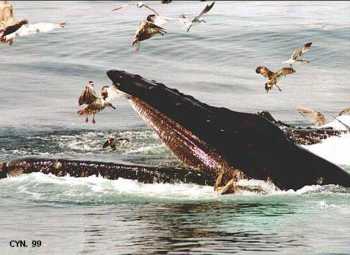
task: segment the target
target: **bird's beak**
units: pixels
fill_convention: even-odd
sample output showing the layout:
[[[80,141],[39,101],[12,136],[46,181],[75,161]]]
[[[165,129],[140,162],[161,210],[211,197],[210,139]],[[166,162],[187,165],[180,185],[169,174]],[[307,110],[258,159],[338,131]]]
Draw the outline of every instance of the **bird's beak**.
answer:
[[[116,107],[111,104],[110,103],[110,107],[114,109],[116,109]]]

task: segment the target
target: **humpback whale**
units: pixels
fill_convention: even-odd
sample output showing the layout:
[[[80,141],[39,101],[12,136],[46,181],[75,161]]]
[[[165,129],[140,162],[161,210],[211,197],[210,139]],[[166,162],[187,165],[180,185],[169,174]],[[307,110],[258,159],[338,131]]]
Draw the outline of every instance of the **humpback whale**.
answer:
[[[111,70],[106,73],[117,89],[126,95],[134,108],[145,121],[153,128],[160,138],[181,161],[189,167],[185,169],[162,167],[157,167],[100,162],[57,159],[43,159],[31,158],[14,160],[0,165],[0,178],[33,172],[51,173],[60,176],[67,175],[81,177],[92,175],[100,175],[106,178],[113,179],[121,178],[134,179],[144,183],[163,182],[173,183],[178,182],[193,183],[201,185],[210,185],[216,187],[222,185],[225,192],[234,192],[241,187],[237,184],[240,179],[254,179],[270,181],[277,187],[283,190],[292,189],[296,190],[306,185],[321,184],[319,185],[334,184],[350,187],[350,175],[341,168],[299,146],[296,137],[309,141],[310,132],[305,131],[293,133],[293,128],[281,122],[277,121],[267,112],[256,114],[233,111],[226,108],[211,106],[158,82],[145,79],[138,75],[119,70]],[[316,131],[311,130],[311,134],[318,136],[326,134],[330,130]],[[226,188],[229,182],[233,187]],[[328,134],[338,135],[332,131]]]
[[[256,114],[233,111],[226,108],[210,106],[197,100],[193,97],[182,93],[175,89],[171,89],[159,82],[147,80],[138,75],[119,70],[111,70],[106,73],[117,89],[127,94],[134,108],[147,123],[154,129],[161,139],[171,150],[184,163],[201,171],[209,172],[217,176],[224,172],[224,182],[233,179],[237,180],[243,178],[265,180],[271,180],[279,189],[298,189],[306,185],[321,184],[337,184],[348,187],[350,186],[350,175],[339,167],[299,146],[291,139],[274,123]]]

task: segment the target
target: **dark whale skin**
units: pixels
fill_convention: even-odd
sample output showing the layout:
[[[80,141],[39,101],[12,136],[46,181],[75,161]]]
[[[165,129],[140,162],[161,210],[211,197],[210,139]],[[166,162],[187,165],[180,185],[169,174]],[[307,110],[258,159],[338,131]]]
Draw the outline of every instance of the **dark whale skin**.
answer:
[[[199,172],[192,169],[185,169],[173,167],[159,166],[160,167],[131,164],[106,162],[83,160],[54,159],[42,158],[23,158],[10,161],[6,163],[0,163],[0,179],[9,176],[14,176],[36,172],[40,172],[46,174],[52,174],[57,176],[86,177],[95,175],[96,176],[101,176],[107,179],[115,180],[121,178],[136,180],[142,183],[189,183],[201,185],[207,185],[212,186],[214,182],[214,177],[204,172]]]
[[[219,155],[233,167],[239,169],[249,178],[265,180],[270,180],[281,189],[292,189],[296,190],[306,185],[323,184],[335,184],[350,187],[350,175],[341,168],[295,144],[277,125],[255,114],[233,111],[226,108],[220,108],[208,105],[197,100],[193,97],[182,93],[175,89],[171,89],[160,83],[142,78],[141,76],[118,70],[111,70],[106,73],[117,88],[130,96],[138,98],[191,132],[205,143],[213,151]],[[208,171],[204,167],[201,171]]]

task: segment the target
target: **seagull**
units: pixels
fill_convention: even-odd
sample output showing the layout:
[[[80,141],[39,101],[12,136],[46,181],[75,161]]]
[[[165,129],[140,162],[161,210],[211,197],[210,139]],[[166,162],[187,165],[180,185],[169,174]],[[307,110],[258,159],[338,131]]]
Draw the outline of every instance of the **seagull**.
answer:
[[[315,125],[318,126],[322,126],[326,124],[327,122],[326,118],[325,117],[322,113],[309,108],[303,107],[301,106],[296,109],[302,116],[306,118]]]
[[[65,22],[55,23],[49,23],[45,22],[30,24],[27,23],[23,24],[18,30],[5,36],[4,35],[5,41],[9,41],[13,40],[17,37],[21,37],[28,36],[38,33],[47,33],[52,31],[56,29],[64,28],[66,23]]]
[[[201,17],[204,15],[209,12],[212,8],[214,6],[215,2],[210,3],[212,4],[207,4],[203,10],[202,10],[200,14],[191,19],[189,18],[185,15],[184,14],[180,15],[179,20],[182,23],[187,27],[186,31],[189,32],[192,26],[196,24],[205,23],[207,22]]]
[[[304,117],[306,118],[316,126],[322,126],[327,124],[331,121],[328,121],[324,115],[322,113],[306,107],[300,106],[295,109]],[[343,110],[337,115],[339,116],[343,115],[350,114],[350,108],[348,108]],[[346,127],[348,130],[349,128],[349,126],[338,119],[337,118],[333,118],[336,120]]]
[[[159,15],[159,13],[155,10],[141,1],[140,1],[136,3],[136,7],[141,8],[145,7],[146,8],[150,10],[152,12],[157,15]],[[121,5],[111,10],[113,11],[117,11],[125,8],[131,5],[129,4],[125,4]]]
[[[136,3],[136,7],[141,8],[145,8],[152,12],[153,14],[148,16],[147,20],[157,25],[158,26],[162,26],[168,22],[168,21],[179,20],[176,18],[172,18],[160,15],[158,11],[141,1]],[[129,4],[124,4],[113,9],[112,11],[117,11],[125,8],[131,5]]]
[[[129,142],[131,141],[127,138],[118,138],[116,139],[112,137],[109,137],[105,143],[103,144],[103,148],[107,148],[109,146],[113,149],[111,150],[116,150],[116,147],[117,143],[125,141],[123,142]]]
[[[139,2],[135,5],[139,8],[144,8],[142,7],[146,8],[155,14],[155,15],[160,16],[160,14],[154,9],[142,2]]]
[[[103,86],[101,89],[100,95],[97,95],[96,91],[94,89],[94,85],[93,81],[89,81],[85,88],[81,94],[78,102],[80,106],[85,105],[84,108],[80,109],[77,113],[80,115],[85,115],[86,117],[85,122],[88,122],[88,116],[92,114],[92,123],[94,124],[96,123],[95,119],[95,115],[99,112],[103,110],[107,107],[112,107],[110,108],[117,109],[108,101],[110,101],[115,97],[117,93],[115,89],[112,89],[115,87]]]
[[[277,84],[279,80],[287,75],[292,74],[296,72],[293,68],[289,67],[284,67],[275,72],[270,71],[267,67],[263,66],[258,66],[256,69],[256,73],[260,74],[265,77],[267,78],[267,82],[265,84],[265,89],[267,93],[275,86],[277,87],[279,91],[282,91],[280,87]]]
[[[303,48],[298,48],[294,49],[294,50],[289,60],[282,62],[290,65],[291,68],[293,66],[291,65],[297,62],[308,63],[310,62],[310,61],[303,59],[302,58],[302,57],[306,52],[310,50],[312,43],[313,42],[309,42],[304,44]]]
[[[139,26],[139,27],[136,32],[132,43],[132,46],[136,46],[136,50],[139,50],[141,41],[149,39],[154,36],[158,34],[162,35],[162,36],[166,33],[167,33],[165,29],[161,27],[154,24],[154,23],[147,20],[146,21],[142,21]]]

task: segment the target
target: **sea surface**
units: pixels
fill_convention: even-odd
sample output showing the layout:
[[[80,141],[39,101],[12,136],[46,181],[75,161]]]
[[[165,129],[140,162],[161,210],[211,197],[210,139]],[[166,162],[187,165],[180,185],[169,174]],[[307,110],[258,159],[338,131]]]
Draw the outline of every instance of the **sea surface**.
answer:
[[[166,26],[168,33],[164,36],[144,41],[138,53],[130,46],[133,35],[141,19],[145,18],[148,11],[134,7],[135,2],[129,2],[129,7],[117,12],[110,11],[123,3],[118,1],[95,2],[87,1],[18,1],[13,3],[17,18],[26,18],[31,22],[68,22],[64,29],[17,39],[13,46],[0,45],[0,161],[32,156],[136,163],[154,165],[178,165],[178,161],[139,117],[124,98],[115,99],[116,110],[106,110],[96,116],[96,124],[87,123],[75,113],[79,109],[77,99],[88,80],[93,80],[97,87],[110,84],[105,71],[112,69],[126,70],[163,83],[191,95],[209,104],[252,113],[267,110],[282,121],[303,125],[310,124],[294,110],[299,105],[313,108],[326,114],[330,121],[343,109],[350,106],[350,2],[286,2],[217,2],[206,18],[207,23],[195,26],[188,34],[180,24],[171,21]],[[267,183],[259,183],[265,190],[264,194],[248,192],[224,196],[216,195],[211,187],[183,184],[144,184],[122,179],[112,181],[94,176],[86,178],[60,177],[35,173],[0,180],[0,254],[318,254],[350,254],[350,190],[337,186],[307,186],[299,190],[279,191]],[[295,66],[297,72],[281,81],[282,93],[275,89],[268,94],[264,90],[264,78],[254,73],[257,65],[265,65],[272,70],[280,69],[294,48],[313,41],[311,50],[304,56],[311,63]],[[350,136],[342,136],[307,148],[350,171]],[[183,13],[196,14],[205,6],[206,2],[174,2],[166,6],[155,0],[149,4],[163,15],[175,17]],[[120,144],[116,151],[102,149],[103,141],[114,135],[128,138],[131,142]],[[32,241],[40,240],[42,244],[39,248],[10,248],[10,240],[26,240],[29,247]]]

